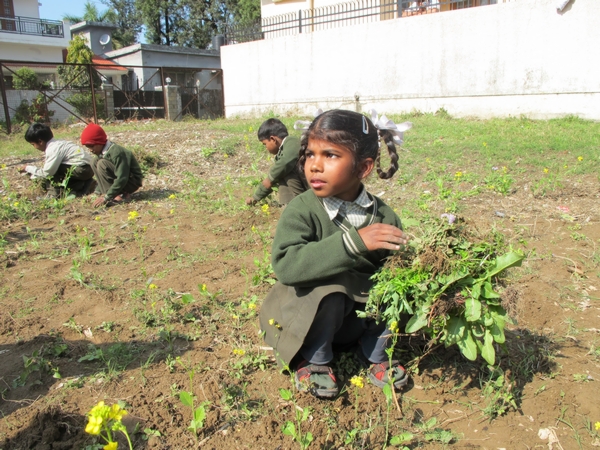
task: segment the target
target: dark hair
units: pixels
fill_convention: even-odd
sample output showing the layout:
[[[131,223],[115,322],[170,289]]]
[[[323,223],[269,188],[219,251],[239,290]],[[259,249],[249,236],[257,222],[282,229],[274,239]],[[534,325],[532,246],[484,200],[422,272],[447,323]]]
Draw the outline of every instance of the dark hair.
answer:
[[[354,169],[358,166],[359,162],[371,157],[376,162],[376,169],[380,178],[386,179],[391,178],[398,169],[398,157],[392,134],[389,130],[378,130],[369,118],[359,113],[346,110],[330,110],[316,117],[302,137],[299,155],[299,166],[303,168],[306,158],[306,152],[309,139],[320,139],[347,148],[355,154]],[[380,153],[379,142],[380,138],[385,141],[391,160],[390,167],[385,173],[380,166]]]
[[[39,123],[32,123],[28,128],[26,132],[24,137],[27,142],[32,143],[36,143],[40,141],[49,142],[53,137],[53,133],[49,126]]]
[[[285,125],[278,119],[274,118],[270,118],[263,122],[259,128],[257,134],[260,141],[268,139],[272,136],[275,136],[283,139],[289,135],[288,131]]]

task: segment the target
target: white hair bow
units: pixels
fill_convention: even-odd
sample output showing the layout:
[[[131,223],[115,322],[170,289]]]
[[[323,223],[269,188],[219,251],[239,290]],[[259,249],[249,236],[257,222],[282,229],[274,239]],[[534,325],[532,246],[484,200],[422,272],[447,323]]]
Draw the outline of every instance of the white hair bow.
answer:
[[[403,141],[403,133],[413,127],[411,122],[404,122],[400,124],[396,125],[392,120],[383,115],[379,119],[376,110],[372,109],[368,112],[371,116],[371,120],[377,129],[382,130],[388,130],[393,134],[393,138],[394,142],[398,145],[402,145]]]
[[[307,130],[312,122],[313,121],[299,120],[294,123],[294,126],[293,126],[295,130]],[[322,114],[323,110],[319,108],[314,112],[314,116],[315,118]]]

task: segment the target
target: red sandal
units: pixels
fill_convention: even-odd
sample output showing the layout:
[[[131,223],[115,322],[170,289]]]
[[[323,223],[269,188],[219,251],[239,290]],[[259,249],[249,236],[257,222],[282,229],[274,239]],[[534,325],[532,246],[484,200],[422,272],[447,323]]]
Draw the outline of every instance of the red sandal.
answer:
[[[307,391],[316,397],[321,398],[332,398],[338,396],[339,390],[335,376],[330,366],[311,364],[307,361],[303,361],[298,366],[295,375],[295,384],[298,391],[303,392]]]

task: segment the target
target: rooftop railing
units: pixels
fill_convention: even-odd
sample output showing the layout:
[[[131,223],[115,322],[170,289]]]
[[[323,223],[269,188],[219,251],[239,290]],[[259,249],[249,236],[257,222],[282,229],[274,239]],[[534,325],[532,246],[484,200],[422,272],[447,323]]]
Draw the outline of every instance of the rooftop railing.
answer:
[[[0,33],[9,33],[33,35],[53,37],[60,38],[64,38],[64,30],[62,21],[16,16],[14,17],[0,16]]]
[[[233,44],[316,31],[358,24],[453,10],[508,2],[513,0],[357,0],[349,3],[341,3],[317,8],[300,10],[296,12],[263,18],[259,23],[244,27],[229,27],[226,32],[226,44]]]

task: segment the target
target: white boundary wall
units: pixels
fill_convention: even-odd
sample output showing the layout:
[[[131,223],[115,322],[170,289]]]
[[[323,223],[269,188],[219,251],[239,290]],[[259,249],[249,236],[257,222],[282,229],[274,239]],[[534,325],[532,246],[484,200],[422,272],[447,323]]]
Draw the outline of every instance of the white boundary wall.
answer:
[[[312,114],[317,107],[324,109],[341,108],[365,111],[373,107],[380,113],[399,113],[412,111],[433,112],[444,107],[452,116],[497,117],[520,116],[543,119],[571,115],[600,121],[600,0],[574,0],[559,14],[556,8],[559,0],[520,0],[514,2],[377,22],[221,47],[227,117],[261,115],[270,112]]]

